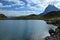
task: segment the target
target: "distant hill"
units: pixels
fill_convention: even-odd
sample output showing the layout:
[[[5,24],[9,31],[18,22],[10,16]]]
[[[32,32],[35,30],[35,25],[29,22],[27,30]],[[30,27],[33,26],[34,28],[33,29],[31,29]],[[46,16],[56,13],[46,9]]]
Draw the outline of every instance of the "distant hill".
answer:
[[[2,18],[2,20],[7,18],[4,14],[0,14],[0,21]]]
[[[25,16],[21,16],[9,18],[13,20],[18,20],[22,19],[26,20],[24,19],[33,19],[44,20],[49,20],[53,18],[54,19],[58,18],[59,17],[60,19],[60,11],[51,11],[53,12],[49,12],[42,16],[40,16],[33,14]]]
[[[57,8],[53,5],[48,5],[48,8],[47,6],[44,12],[40,14],[38,14],[42,16],[48,13],[49,12],[56,11],[60,11],[60,9]]]
[[[16,20],[17,20],[24,19],[22,20],[31,19],[40,19],[40,16],[33,14],[25,16],[23,16],[13,17],[9,19]]]
[[[27,15],[30,16],[39,16],[35,14],[30,14],[32,15]]]

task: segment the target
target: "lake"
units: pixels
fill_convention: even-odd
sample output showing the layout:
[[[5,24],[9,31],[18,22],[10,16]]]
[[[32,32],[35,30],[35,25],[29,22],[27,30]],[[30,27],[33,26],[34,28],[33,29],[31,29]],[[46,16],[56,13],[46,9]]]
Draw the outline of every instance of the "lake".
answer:
[[[57,27],[57,26],[52,25],[48,24],[43,20],[0,20],[0,40],[44,40],[45,37],[50,36],[49,32],[47,32],[51,29],[55,30]]]

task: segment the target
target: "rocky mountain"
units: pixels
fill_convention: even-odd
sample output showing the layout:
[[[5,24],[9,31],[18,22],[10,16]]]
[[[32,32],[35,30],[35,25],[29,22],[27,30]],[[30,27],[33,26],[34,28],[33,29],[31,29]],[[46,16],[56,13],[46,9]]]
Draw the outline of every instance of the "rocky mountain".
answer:
[[[40,16],[47,14],[48,12],[55,11],[60,11],[60,9],[57,8],[53,5],[48,5],[43,13],[42,13],[38,15],[42,15]]]

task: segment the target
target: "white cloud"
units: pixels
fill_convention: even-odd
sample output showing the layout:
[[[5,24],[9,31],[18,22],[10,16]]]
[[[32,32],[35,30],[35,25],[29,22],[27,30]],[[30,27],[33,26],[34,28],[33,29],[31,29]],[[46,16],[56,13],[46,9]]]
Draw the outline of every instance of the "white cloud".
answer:
[[[45,2],[50,2],[52,0],[45,0]]]
[[[56,4],[56,3],[60,2],[60,0],[51,0],[50,3],[52,5]]]
[[[60,1],[59,3],[55,4],[56,7],[60,9]]]
[[[11,7],[13,5],[3,5],[3,3],[0,3],[0,6],[1,8],[6,7]]]
[[[40,1],[38,0],[27,0],[28,3],[32,3],[30,2],[36,3],[40,3]]]
[[[12,5],[4,5],[6,6],[2,6],[5,7],[12,7]]]
[[[50,4],[55,6],[60,9],[60,0],[51,0]]]
[[[27,7],[32,8],[32,10],[43,8],[41,9],[45,8],[44,9],[50,4],[54,4],[52,5],[56,4],[56,6],[60,6],[58,4],[59,1],[60,3],[60,0],[27,0],[28,4],[27,3]],[[4,0],[10,2],[14,2],[16,4],[7,5],[3,7],[9,7],[17,5],[20,5],[21,7],[25,6],[25,3],[23,1],[17,0]],[[31,7],[31,3],[33,3],[37,4],[37,5],[33,7],[32,5]]]
[[[15,4],[17,5],[24,6],[26,4],[22,1],[19,1]]]
[[[18,2],[20,0],[3,0],[5,1],[12,2],[10,1],[14,2]]]
[[[43,0],[27,0],[28,4],[27,7],[31,9],[32,10],[41,10],[46,8],[49,4],[51,0],[47,0],[41,1]],[[38,4],[35,6],[31,6],[31,2],[32,3]]]
[[[4,6],[2,5],[4,4],[0,3],[0,7]]]
[[[11,6],[13,6],[17,5],[24,6],[26,4],[22,1],[18,0],[4,0],[9,2],[13,2],[16,3]]]
[[[2,5],[4,4],[0,3],[0,8],[7,7],[18,6],[18,4],[21,8],[25,6],[25,3],[23,1],[17,0],[5,0],[3,1],[14,2],[16,4],[6,5]]]
[[[46,4],[50,2],[52,0],[27,0],[28,3],[31,3],[32,2],[36,4]]]
[[[1,8],[6,7],[11,7],[13,5],[6,5],[4,6],[1,2],[0,5]]]

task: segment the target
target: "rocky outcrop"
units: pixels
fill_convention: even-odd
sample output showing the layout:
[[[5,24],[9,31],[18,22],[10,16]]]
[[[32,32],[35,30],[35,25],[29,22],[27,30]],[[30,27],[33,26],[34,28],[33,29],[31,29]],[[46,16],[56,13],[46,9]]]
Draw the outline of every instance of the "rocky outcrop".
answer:
[[[53,35],[49,36],[46,37],[45,40],[60,40],[60,27],[59,27],[55,29],[55,33]]]
[[[49,20],[45,21],[49,24],[52,24],[58,26],[58,27],[59,28],[55,29],[55,33],[54,34],[50,36],[45,38],[45,40],[60,40],[60,20],[58,20],[57,18],[53,20]]]

